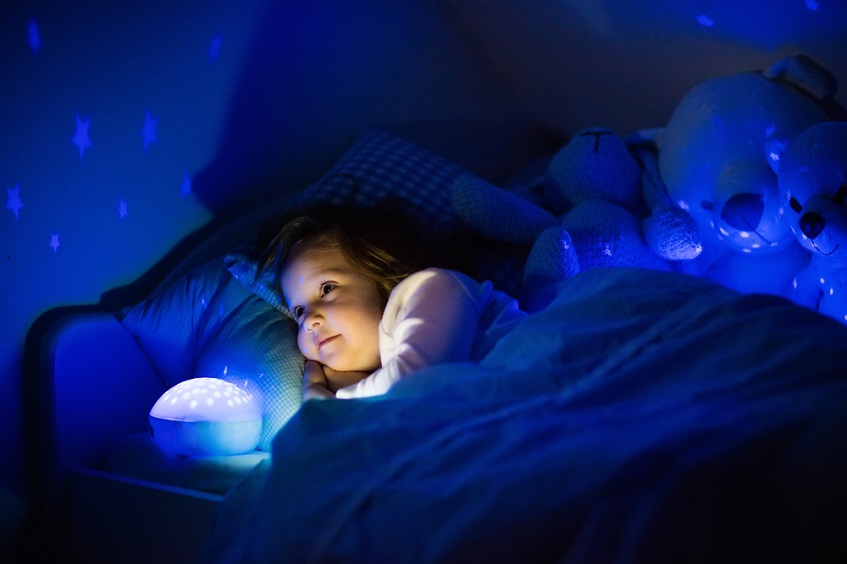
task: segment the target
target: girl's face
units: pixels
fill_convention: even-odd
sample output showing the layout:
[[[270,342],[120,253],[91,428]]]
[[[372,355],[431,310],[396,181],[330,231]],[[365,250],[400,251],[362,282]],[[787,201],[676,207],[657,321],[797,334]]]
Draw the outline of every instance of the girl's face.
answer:
[[[337,246],[311,246],[306,242],[295,246],[283,265],[281,285],[288,307],[298,324],[298,348],[307,359],[317,361],[336,371],[358,371],[371,372],[380,367],[378,328],[382,315],[382,308],[375,283],[355,269]]]

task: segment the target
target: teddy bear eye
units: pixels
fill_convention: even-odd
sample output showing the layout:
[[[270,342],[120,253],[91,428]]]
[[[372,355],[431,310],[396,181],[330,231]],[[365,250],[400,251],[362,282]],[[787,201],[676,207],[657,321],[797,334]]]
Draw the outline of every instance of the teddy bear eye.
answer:
[[[845,200],[847,200],[847,184],[842,184],[839,189],[834,198],[835,203],[842,206],[845,205]]]
[[[793,197],[791,197],[789,201],[790,206],[796,213],[800,213],[802,211],[802,207],[797,199]]]

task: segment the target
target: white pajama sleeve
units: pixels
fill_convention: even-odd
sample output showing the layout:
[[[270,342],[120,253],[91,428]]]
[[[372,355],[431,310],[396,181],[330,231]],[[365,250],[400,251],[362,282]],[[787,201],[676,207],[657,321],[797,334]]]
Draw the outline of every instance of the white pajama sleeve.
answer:
[[[455,276],[448,271],[433,269],[427,269],[410,276],[395,288],[390,297],[380,325],[380,350],[382,367],[371,375],[354,385],[341,389],[335,394],[339,398],[368,397],[385,393],[395,383],[406,376],[426,367],[443,362],[460,361],[469,359],[476,339],[480,314],[477,302]]]

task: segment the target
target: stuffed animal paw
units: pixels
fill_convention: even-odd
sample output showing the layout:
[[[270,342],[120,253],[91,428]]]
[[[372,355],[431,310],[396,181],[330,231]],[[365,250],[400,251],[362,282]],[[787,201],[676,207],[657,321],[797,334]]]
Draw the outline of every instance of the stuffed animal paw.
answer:
[[[524,287],[532,291],[525,291],[522,304],[525,310],[531,312],[540,310],[555,298],[558,283],[579,273],[580,269],[579,260],[569,233],[566,229],[560,226],[555,226],[544,230],[537,238],[529,254],[524,270]]]
[[[642,195],[650,214],[642,220],[642,230],[645,241],[650,249],[658,256],[670,261],[683,261],[695,259],[703,251],[703,238],[698,225],[692,216],[673,202],[661,177],[658,165],[656,144],[636,133],[627,140],[630,151],[639,162],[642,173]]]

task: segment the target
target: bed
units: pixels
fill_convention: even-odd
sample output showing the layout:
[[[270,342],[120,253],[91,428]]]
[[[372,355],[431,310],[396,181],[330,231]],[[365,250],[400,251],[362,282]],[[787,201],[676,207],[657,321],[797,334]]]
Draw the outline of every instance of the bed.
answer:
[[[219,235],[214,245],[221,255],[204,248],[144,301],[114,314],[82,315],[61,321],[45,345],[42,391],[49,465],[45,484],[54,491],[70,480],[71,543],[79,556],[216,562],[315,561],[553,561],[586,562],[845,561],[847,551],[847,326],[776,295],[742,293],[675,269],[603,268],[588,269],[558,284],[548,305],[513,327],[481,362],[438,365],[406,379],[381,398],[299,403],[302,363],[272,281],[255,277],[250,231],[268,215],[288,206],[326,200],[361,205],[389,197],[407,200],[431,228],[432,240],[449,240],[458,233],[446,187],[468,170],[394,135],[373,127],[362,133],[327,174],[297,197],[269,204]],[[144,440],[147,412],[164,390],[187,378],[216,375],[257,389],[264,406],[264,428],[257,452],[223,459],[164,456]],[[482,240],[474,242],[472,270],[508,293],[516,293],[528,248]],[[130,518],[117,516],[117,499],[133,504]]]
[[[261,465],[221,508],[208,555],[210,561],[321,561],[520,561],[617,562],[838,561],[845,557],[845,455],[847,374],[843,327],[779,299],[739,295],[694,278],[653,270],[590,270],[566,282],[552,305],[515,328],[483,362],[438,366],[402,383],[379,400],[308,402],[275,438],[270,465]]]

